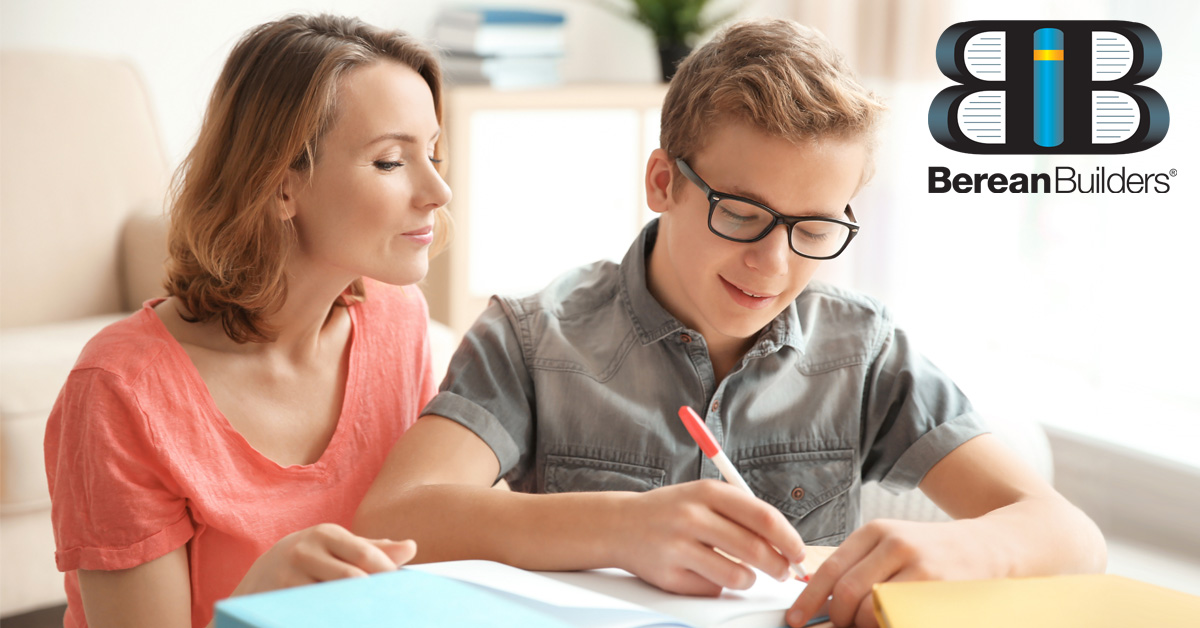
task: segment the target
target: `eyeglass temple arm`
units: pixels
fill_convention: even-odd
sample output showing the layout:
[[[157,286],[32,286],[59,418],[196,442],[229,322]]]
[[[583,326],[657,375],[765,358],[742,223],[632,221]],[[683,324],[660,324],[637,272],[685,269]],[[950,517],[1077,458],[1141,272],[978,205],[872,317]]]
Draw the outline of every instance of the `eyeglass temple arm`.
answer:
[[[701,179],[699,177],[682,158],[678,158],[674,161],[681,173],[692,182],[698,186],[707,195],[712,195],[712,189]]]

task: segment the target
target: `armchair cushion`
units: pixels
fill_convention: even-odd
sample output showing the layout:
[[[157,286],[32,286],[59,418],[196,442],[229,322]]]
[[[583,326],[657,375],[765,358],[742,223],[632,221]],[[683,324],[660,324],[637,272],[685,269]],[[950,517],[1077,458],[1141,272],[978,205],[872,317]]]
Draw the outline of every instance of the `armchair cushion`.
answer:
[[[44,465],[42,441],[47,417],[67,376],[87,341],[105,326],[125,316],[125,313],[91,317],[69,322],[2,330],[0,337],[0,414],[0,505],[5,513],[37,507],[48,507],[49,501]]]

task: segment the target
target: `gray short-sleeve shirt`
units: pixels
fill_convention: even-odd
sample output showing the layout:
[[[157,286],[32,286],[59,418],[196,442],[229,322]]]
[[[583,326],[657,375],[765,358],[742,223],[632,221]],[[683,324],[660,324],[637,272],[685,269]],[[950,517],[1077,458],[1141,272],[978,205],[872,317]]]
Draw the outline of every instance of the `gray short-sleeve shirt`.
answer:
[[[838,544],[858,525],[861,482],[877,481],[894,491],[914,488],[933,465],[958,445],[985,431],[965,396],[942,372],[914,351],[883,306],[870,298],[814,282],[760,334],[740,363],[720,383],[715,379],[704,338],[671,316],[646,289],[646,260],[658,233],[655,220],[638,237],[620,265],[603,261],[571,271],[537,294],[522,298],[494,298],[458,348],[440,392],[422,413],[447,417],[472,430],[493,449],[513,490],[540,493],[612,490],[644,491],[668,484],[721,476],[688,434],[676,413],[682,404],[696,408],[756,495],[780,509],[809,544]]]

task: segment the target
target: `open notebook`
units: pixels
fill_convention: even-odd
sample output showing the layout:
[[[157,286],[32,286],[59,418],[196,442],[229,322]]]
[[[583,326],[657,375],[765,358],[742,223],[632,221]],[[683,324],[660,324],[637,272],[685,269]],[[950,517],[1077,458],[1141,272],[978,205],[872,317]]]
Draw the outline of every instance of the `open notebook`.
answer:
[[[301,628],[348,625],[364,628],[392,626],[452,628],[458,626],[541,628],[646,628],[666,625],[688,628],[778,628],[784,625],[783,615],[805,585],[797,580],[781,584],[760,573],[755,586],[746,591],[727,591],[715,599],[668,594],[623,571],[611,569],[583,572],[531,572],[488,561],[458,561],[412,566],[367,578],[342,580],[228,599],[216,605],[216,628]]]
[[[754,586],[744,591],[727,590],[715,598],[675,595],[664,591],[619,568],[577,572],[531,572],[488,561],[455,561],[420,565],[410,568],[444,576],[475,585],[574,626],[585,628],[640,628],[654,626],[673,626],[703,628],[777,628],[785,626],[784,614],[805,587],[803,582],[793,580],[781,583],[760,572]],[[828,618],[821,616],[808,623],[820,623]]]

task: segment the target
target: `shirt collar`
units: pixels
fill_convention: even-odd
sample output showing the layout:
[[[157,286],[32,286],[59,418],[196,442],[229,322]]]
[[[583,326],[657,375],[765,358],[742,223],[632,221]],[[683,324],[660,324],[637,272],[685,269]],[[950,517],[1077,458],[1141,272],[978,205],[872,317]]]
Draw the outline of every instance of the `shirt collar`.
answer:
[[[684,328],[683,324],[666,311],[649,290],[647,284],[647,260],[656,240],[659,220],[655,218],[645,226],[627,252],[621,263],[621,298],[643,345],[650,344]]]
[[[798,312],[798,305],[794,300],[761,332],[758,339],[747,354],[746,358],[757,357],[775,352],[785,346],[792,347],[801,353],[805,352],[806,342]]]
[[[649,291],[647,284],[647,260],[657,238],[659,220],[655,218],[645,226],[626,254],[621,263],[621,299],[642,344],[646,345],[659,341],[675,332],[685,329],[684,325],[667,311]],[[784,346],[791,346],[803,354],[805,347],[805,341],[796,303],[792,302],[762,332],[745,357],[756,357],[777,351]]]

